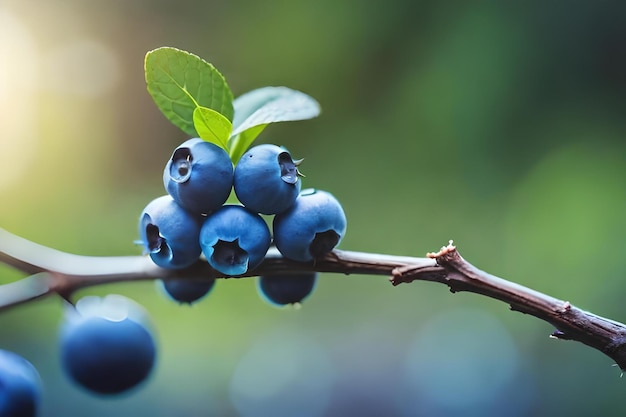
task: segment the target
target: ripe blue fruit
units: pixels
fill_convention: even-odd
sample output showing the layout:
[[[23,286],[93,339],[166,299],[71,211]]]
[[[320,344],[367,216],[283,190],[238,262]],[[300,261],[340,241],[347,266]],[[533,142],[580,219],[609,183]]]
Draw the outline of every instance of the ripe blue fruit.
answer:
[[[145,251],[157,265],[163,268],[174,269],[187,267],[197,261],[201,253],[201,249],[198,240],[202,218],[192,214],[180,207],[168,194],[155,199],[147,205],[140,216],[139,227],[140,239]]]
[[[41,394],[41,381],[38,373],[32,364],[22,357],[12,352],[4,350],[0,350],[0,416],[21,417],[32,417],[36,416],[39,405]]]
[[[281,306],[292,304],[301,303],[303,299],[309,296],[312,292],[316,284],[318,274],[315,272],[294,272],[296,273],[260,276],[258,282],[258,292],[268,303]]]
[[[304,262],[318,258],[329,252],[339,244],[346,231],[346,217],[342,207],[336,198],[326,191],[307,189],[302,192],[292,207],[283,213],[276,215],[273,221],[274,243],[283,256],[292,260]]]
[[[75,308],[69,308],[65,315],[65,319],[61,328],[60,337],[61,363],[66,374],[77,384],[95,393],[104,394],[116,394],[129,390],[146,380],[154,366],[156,353],[155,341],[149,329],[149,321],[142,307],[128,298],[117,295],[109,295],[103,298],[92,296],[81,298]]]
[[[162,289],[170,298],[181,303],[191,304],[194,302],[199,300],[205,296],[211,291],[215,284],[215,279],[205,279],[201,280],[185,279],[178,279],[174,280],[159,281]]]
[[[199,138],[194,138],[186,141],[176,148],[164,169],[163,178],[165,188],[178,204],[189,211],[199,214],[207,214],[219,208],[227,199],[232,188],[233,180],[233,167],[229,156],[225,150],[214,144],[205,141]]]
[[[283,212],[291,206],[297,197],[301,187],[301,183],[297,167],[301,161],[294,161],[287,150],[279,146],[268,144],[263,144],[251,148],[245,152],[235,167],[234,176],[234,188],[236,196],[245,207],[255,212],[269,215]]]
[[[268,227],[264,220],[258,215],[241,206],[235,205],[226,205],[207,217],[200,231],[200,242],[202,250],[210,265],[215,269],[228,276],[234,276],[241,275],[260,264],[268,250],[271,242],[271,235]]]

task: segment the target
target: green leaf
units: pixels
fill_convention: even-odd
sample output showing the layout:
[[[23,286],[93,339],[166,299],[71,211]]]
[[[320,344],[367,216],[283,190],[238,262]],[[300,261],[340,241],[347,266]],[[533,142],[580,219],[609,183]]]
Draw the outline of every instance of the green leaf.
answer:
[[[267,124],[279,122],[303,120],[313,118],[320,114],[320,107],[318,102],[306,94],[286,87],[265,87],[247,92],[233,101],[234,110],[233,129],[231,136],[231,158],[235,163],[239,158],[252,143],[256,137],[260,134]]]
[[[234,115],[233,102],[233,95],[224,78],[214,66],[191,53],[170,47],[162,47],[147,53],[145,59],[145,75],[148,91],[163,114],[175,125],[191,136],[199,135],[194,126],[194,110],[198,107],[205,107],[220,113],[228,120],[232,120]]]
[[[235,99],[233,103],[235,115],[233,121],[233,136],[254,126],[278,122],[303,120],[313,118],[320,114],[320,106],[316,100],[302,92],[285,87],[263,87],[246,93]]]
[[[223,148],[228,152],[228,142],[232,129],[232,123],[222,114],[212,109],[204,107],[196,107],[193,113],[193,121],[195,129],[201,138],[207,141],[215,144]]]

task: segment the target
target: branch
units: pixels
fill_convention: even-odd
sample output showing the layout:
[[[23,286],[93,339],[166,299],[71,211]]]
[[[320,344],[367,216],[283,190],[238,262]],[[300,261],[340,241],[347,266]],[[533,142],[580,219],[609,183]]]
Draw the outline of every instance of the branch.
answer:
[[[9,284],[0,285],[0,311],[41,297],[56,294],[68,299],[76,290],[91,286],[120,282],[161,279],[204,279],[227,278],[210,266],[204,259],[187,268],[175,270],[161,268],[155,265],[148,256],[95,257],[70,254],[37,244],[0,229],[0,261],[28,274],[34,275]],[[300,271],[312,271],[351,274],[390,275],[395,268],[410,265],[417,265],[433,268],[433,273],[441,273],[433,259],[371,254],[356,252],[335,250],[323,258],[309,263],[296,262],[286,259],[274,248],[270,248],[261,265],[236,278],[252,277],[262,275]]]
[[[301,271],[390,276],[391,283],[395,286],[417,280],[436,282],[447,285],[453,293],[465,291],[483,295],[509,304],[511,310],[531,315],[552,324],[556,329],[550,337],[563,340],[575,340],[598,350],[610,357],[622,370],[626,370],[626,325],[582,310],[569,303],[481,271],[463,259],[451,243],[436,253],[429,253],[426,258],[409,257],[336,250],[313,262],[304,263],[287,260],[274,248],[270,249],[261,265],[240,278],[271,274]],[[0,311],[46,296],[56,294],[68,299],[76,290],[91,286],[116,282],[161,279],[203,279],[226,278],[202,260],[188,268],[177,270],[168,270],[157,267],[147,256],[101,257],[81,256],[58,251],[29,241],[0,229],[0,261],[32,275],[18,281],[0,286]]]
[[[626,370],[626,325],[577,308],[568,301],[564,301],[492,275],[477,268],[462,258],[451,241],[449,245],[442,248],[439,252],[426,254],[430,258],[436,260],[438,265],[445,270],[444,279],[435,279],[435,281],[446,284],[453,293],[463,291],[476,293],[508,303],[512,310],[531,315],[552,324],[556,329],[550,336],[557,339],[578,341],[602,352],[615,361],[622,371]],[[421,274],[421,268],[408,265],[394,269],[391,281],[394,285],[415,280],[431,280]]]

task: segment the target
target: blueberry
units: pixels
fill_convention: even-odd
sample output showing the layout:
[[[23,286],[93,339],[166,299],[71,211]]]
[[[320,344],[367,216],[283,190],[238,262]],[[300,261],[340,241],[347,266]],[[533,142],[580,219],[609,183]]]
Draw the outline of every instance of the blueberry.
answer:
[[[205,141],[199,138],[194,138],[186,141],[175,149],[164,170],[163,179],[165,188],[178,204],[191,212],[199,214],[207,214],[219,208],[227,199],[231,191],[233,182],[233,166],[229,156],[225,150],[214,144]]]
[[[205,279],[201,280],[187,279],[178,279],[172,280],[159,281],[162,289],[170,298],[181,303],[191,304],[207,295],[212,289],[215,283],[215,279]]]
[[[278,250],[287,258],[297,261],[306,262],[320,257],[329,252],[339,244],[346,231],[346,218],[340,203],[328,192],[317,190],[307,189],[302,192],[292,207],[284,213],[276,215],[273,222],[274,242]]]
[[[228,276],[234,276],[241,275],[260,264],[268,250],[271,242],[271,235],[267,225],[260,215],[252,212],[241,206],[235,205],[226,205],[207,217],[200,231],[200,242],[202,250],[210,265],[215,269]]]
[[[294,161],[288,151],[281,147],[269,144],[264,144],[250,148],[240,159],[234,171],[234,188],[236,196],[245,207],[255,212],[269,215],[283,212],[291,206],[297,197],[301,187],[301,183],[297,167],[300,161]]]
[[[302,272],[298,273],[269,275],[259,277],[258,284],[258,290],[260,295],[269,303],[281,306],[300,303],[305,298],[311,294],[316,284],[318,274],[314,272]]]
[[[168,194],[155,199],[147,205],[140,216],[139,227],[140,240],[144,247],[144,251],[149,254],[154,263],[163,268],[174,269],[187,267],[197,261],[201,253],[201,249],[198,241],[202,217],[194,215],[179,206]]]
[[[41,395],[41,381],[38,373],[32,364],[22,357],[12,352],[4,350],[0,350],[0,416],[5,417],[34,417],[37,413]]]
[[[64,370],[71,380],[94,393],[105,394],[116,394],[129,390],[146,380],[154,366],[156,353],[155,341],[148,327],[149,323],[146,313],[137,303],[123,296],[110,295],[103,298],[91,296],[81,298],[75,308],[70,308],[66,313],[60,336],[61,363]]]

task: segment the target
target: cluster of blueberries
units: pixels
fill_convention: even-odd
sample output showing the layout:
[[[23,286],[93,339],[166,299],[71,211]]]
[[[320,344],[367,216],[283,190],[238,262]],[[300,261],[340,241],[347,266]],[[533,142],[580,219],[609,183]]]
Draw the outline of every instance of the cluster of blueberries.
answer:
[[[244,275],[261,264],[272,242],[284,257],[298,262],[309,262],[329,252],[341,241],[346,229],[346,217],[340,204],[330,193],[312,189],[302,190],[298,166],[302,160],[294,160],[285,148],[271,144],[262,144],[248,149],[234,167],[227,152],[218,146],[197,137],[186,141],[174,150],[164,169],[163,182],[168,194],[152,200],[144,209],[139,220],[140,239],[145,250],[156,264],[164,268],[185,268],[197,262],[203,254],[210,266],[225,276],[234,277]],[[304,273],[297,276],[272,275],[259,277],[259,291],[266,300],[280,305],[298,303],[311,292],[316,280],[316,273]],[[171,297],[181,302],[193,302],[208,293],[214,284],[210,280],[163,281],[163,287]],[[232,190],[241,204],[226,204]],[[271,232],[268,222],[272,216]]]
[[[174,269],[184,268],[200,261],[202,254],[211,266],[226,277],[241,276],[259,266],[272,244],[288,259],[299,262],[311,262],[329,252],[341,241],[346,229],[346,218],[340,203],[329,193],[314,189],[302,190],[298,166],[301,161],[294,160],[286,149],[275,145],[265,144],[252,147],[243,155],[234,168],[229,156],[222,148],[198,138],[186,141],[175,149],[164,170],[163,181],[168,194],[155,199],[146,206],[139,218],[139,233],[144,250],[159,267]],[[144,381],[154,367],[156,356],[156,344],[148,314],[138,303],[119,295],[109,295],[105,297],[85,296],[74,305],[68,304],[60,332],[61,365],[70,379],[93,393],[106,395],[125,392]],[[34,416],[41,396],[41,381],[36,369],[22,357],[11,352],[0,350],[0,416]],[[293,273],[259,276],[257,288],[262,297],[270,303],[281,306],[300,302],[312,292],[317,280],[316,272]],[[195,279],[158,281],[170,298],[182,303],[193,303],[208,294],[214,286],[215,279]],[[226,204],[232,189],[241,204]]]

